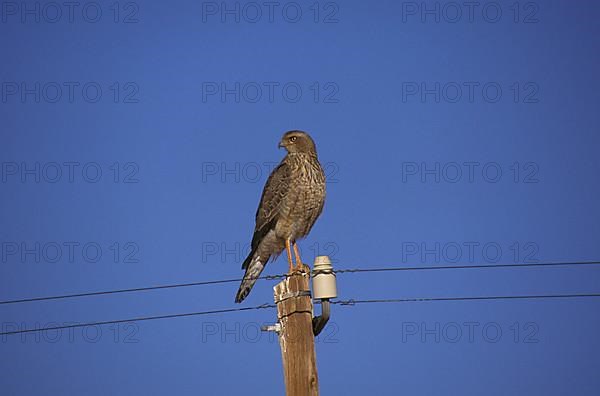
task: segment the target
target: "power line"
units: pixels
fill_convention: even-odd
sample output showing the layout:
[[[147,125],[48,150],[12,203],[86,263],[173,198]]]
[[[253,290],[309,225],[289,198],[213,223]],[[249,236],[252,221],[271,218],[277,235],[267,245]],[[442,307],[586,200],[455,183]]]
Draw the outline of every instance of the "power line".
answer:
[[[179,284],[161,285],[145,287],[122,289],[103,291],[81,293],[64,295],[40,297],[4,301],[0,301],[0,305],[20,303],[53,300],[93,296],[106,295],[124,293],[146,291],[195,286],[199,286],[239,282],[243,280],[240,278],[238,279],[214,280]],[[259,279],[265,279],[269,280],[283,278],[287,275],[270,275],[256,278]]]
[[[385,272],[408,271],[441,270],[474,269],[511,268],[569,266],[575,266],[598,265],[600,261],[580,261],[576,262],[525,263],[499,264],[454,265],[438,266],[391,267],[373,268],[359,268],[334,270],[335,274],[354,273]],[[104,291],[90,292],[52,296],[30,298],[0,301],[0,305],[64,299],[104,295],[146,291],[176,288],[242,282],[242,278],[206,281],[179,284],[161,285]],[[288,274],[279,274],[257,277],[257,279],[267,280],[284,279]],[[313,275],[320,273],[313,271]]]
[[[568,298],[581,298],[600,297],[600,293],[589,293],[587,294],[575,294],[553,295],[527,295],[505,296],[483,296],[461,297],[439,297],[417,298],[378,299],[357,300],[353,299],[347,300],[337,300],[331,301],[331,304],[335,304],[348,306],[352,306],[358,304],[381,303],[393,303],[416,302],[450,301],[465,301],[488,300],[504,300],[527,299],[545,299]]]
[[[142,321],[146,321],[162,319],[167,319],[194,316],[245,311],[277,307],[273,304],[263,304],[259,306],[236,308],[216,310],[196,312],[172,314],[167,315],[151,316],[141,317],[135,318],[93,322],[60,326],[41,328],[20,330],[0,333],[0,336],[10,335],[43,331],[48,331],[66,329],[102,325],[124,323]]]
[[[522,268],[529,267],[541,267],[564,266],[573,266],[596,265],[600,264],[600,261],[580,261],[578,262],[561,262],[539,263],[521,263],[499,264],[486,264],[464,265],[427,266],[407,267],[394,267],[372,268],[343,269],[333,271],[336,273],[355,273],[378,272],[405,271],[438,270],[469,269],[479,269],[502,268],[513,268],[518,267]]]
[[[392,303],[419,302],[452,301],[498,300],[533,299],[583,298],[589,298],[600,297],[600,293],[590,293],[588,294],[539,295],[496,296],[443,297],[408,298],[386,299],[363,299],[335,300],[331,301],[331,304],[350,306],[361,304]],[[57,330],[102,325],[113,324],[176,318],[214,314],[236,312],[271,308],[275,308],[276,305],[267,303],[257,306],[205,311],[154,316],[139,317],[135,318],[93,322],[60,326],[42,328],[19,330],[0,333],[0,336],[12,335],[26,333]]]

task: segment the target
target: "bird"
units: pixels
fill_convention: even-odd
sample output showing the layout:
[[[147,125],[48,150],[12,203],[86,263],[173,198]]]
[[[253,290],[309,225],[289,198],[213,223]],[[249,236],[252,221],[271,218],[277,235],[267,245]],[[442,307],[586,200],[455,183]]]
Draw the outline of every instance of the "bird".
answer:
[[[285,149],[287,153],[278,166],[272,171],[265,184],[256,214],[256,222],[249,254],[242,264],[245,273],[235,298],[235,303],[241,303],[248,295],[269,260],[277,258],[285,248],[290,274],[303,268],[297,241],[307,236],[323,210],[326,192],[326,180],[324,171],[318,159],[315,142],[308,133],[300,130],[291,130],[283,134],[278,146]],[[292,247],[296,261],[295,267],[292,259]]]

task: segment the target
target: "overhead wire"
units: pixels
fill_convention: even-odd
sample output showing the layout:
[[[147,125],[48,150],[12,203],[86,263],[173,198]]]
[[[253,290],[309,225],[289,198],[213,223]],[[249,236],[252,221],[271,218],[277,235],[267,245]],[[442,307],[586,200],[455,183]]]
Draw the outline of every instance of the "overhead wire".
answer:
[[[600,261],[574,261],[570,262],[527,263],[489,264],[455,265],[431,266],[415,266],[393,267],[367,268],[352,268],[333,270],[334,274],[359,273],[393,272],[402,271],[418,271],[441,270],[514,268],[550,267],[563,266],[588,266],[599,265]],[[0,305],[4,305],[22,303],[75,298],[106,295],[147,291],[211,285],[242,282],[243,278],[215,280],[151,286],[120,289],[48,296],[17,299],[0,301]],[[290,274],[277,274],[275,275],[260,276],[255,279],[264,280],[273,280],[286,278]],[[313,275],[319,274],[319,271],[313,271]]]

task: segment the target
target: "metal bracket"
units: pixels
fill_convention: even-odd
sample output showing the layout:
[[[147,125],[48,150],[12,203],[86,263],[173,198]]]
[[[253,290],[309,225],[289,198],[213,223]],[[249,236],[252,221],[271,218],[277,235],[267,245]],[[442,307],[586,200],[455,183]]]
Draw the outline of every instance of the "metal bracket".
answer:
[[[321,299],[321,307],[322,313],[320,316],[312,318],[313,333],[316,337],[321,332],[326,325],[329,320],[330,316],[330,303],[329,299]]]
[[[280,323],[276,323],[272,325],[265,325],[261,326],[261,331],[268,332],[274,332],[278,334],[279,334],[281,330],[281,326]]]

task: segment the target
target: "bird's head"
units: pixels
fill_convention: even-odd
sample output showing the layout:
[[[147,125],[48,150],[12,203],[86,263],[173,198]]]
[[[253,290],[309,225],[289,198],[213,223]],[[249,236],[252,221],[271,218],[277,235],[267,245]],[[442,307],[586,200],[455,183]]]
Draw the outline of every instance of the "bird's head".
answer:
[[[298,130],[293,130],[285,133],[279,143],[279,148],[284,147],[288,153],[307,153],[316,155],[316,147],[314,142],[312,138],[305,132]]]

